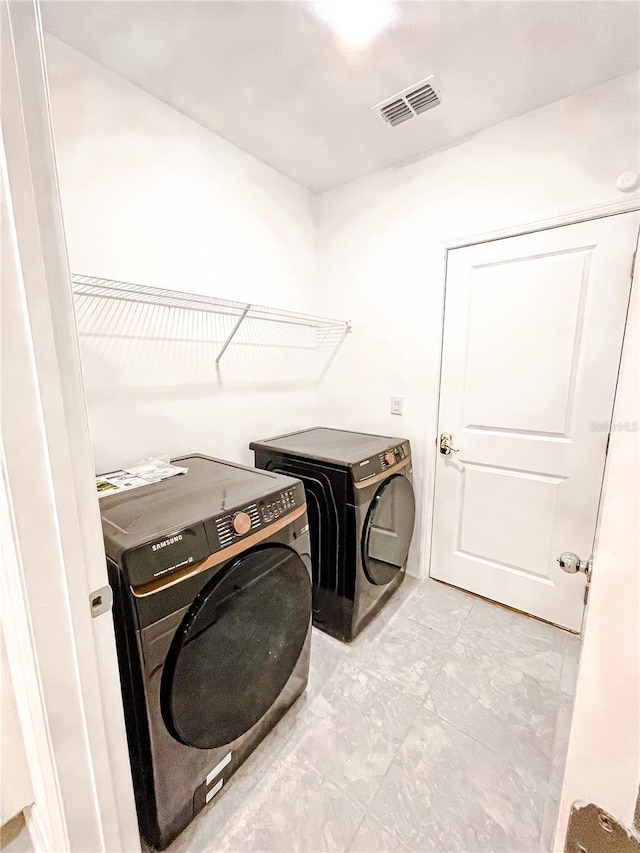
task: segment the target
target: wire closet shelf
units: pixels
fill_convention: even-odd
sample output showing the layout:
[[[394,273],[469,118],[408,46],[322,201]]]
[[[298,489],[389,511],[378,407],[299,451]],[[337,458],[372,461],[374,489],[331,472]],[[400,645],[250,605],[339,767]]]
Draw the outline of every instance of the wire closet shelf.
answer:
[[[292,358],[291,350],[298,350],[297,355],[309,357],[321,375],[325,373],[351,329],[349,322],[254,304],[74,273],[72,279],[80,334],[157,339],[163,337],[210,345],[214,366],[218,369],[225,353],[234,348],[265,348],[282,351],[285,358]],[[127,310],[123,303],[129,303],[132,310]]]

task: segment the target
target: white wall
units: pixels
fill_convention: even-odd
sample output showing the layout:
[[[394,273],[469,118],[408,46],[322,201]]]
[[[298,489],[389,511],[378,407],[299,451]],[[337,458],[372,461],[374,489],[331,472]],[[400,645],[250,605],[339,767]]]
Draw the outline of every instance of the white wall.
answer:
[[[340,369],[331,373],[320,390],[321,421],[350,428],[410,437],[413,444],[418,495],[427,495],[420,507],[421,522],[430,517],[444,280],[443,242],[556,216],[571,210],[620,201],[623,196],[615,188],[615,179],[623,170],[638,170],[639,132],[639,76],[633,73],[488,129],[455,146],[405,166],[386,170],[322,194],[319,201],[319,280],[323,312],[352,318],[354,330],[340,355]],[[419,555],[420,530],[414,540],[410,569],[417,573],[426,571],[426,555]],[[390,395],[404,395],[404,416],[389,414]],[[402,125],[389,133],[403,133]]]
[[[71,269],[75,272],[308,312],[318,309],[315,283],[316,233],[314,218],[315,197],[308,191],[53,37],[46,37],[46,47],[61,195]],[[259,375],[254,382],[219,381],[211,363],[210,348],[202,348],[193,364],[193,351],[175,342],[169,348],[114,337],[111,325],[106,336],[81,339],[96,471],[102,472],[153,454],[177,454],[194,450],[251,463],[248,441],[315,423],[317,394],[311,381],[280,387]],[[139,325],[147,322],[141,309],[129,308],[127,318]]]
[[[640,260],[636,270],[614,413],[603,500],[594,560],[594,568],[588,613],[582,648],[574,709],[557,831],[555,850],[563,851],[570,807],[576,801],[596,803],[628,826],[632,825],[640,784],[640,583],[640,545],[638,527],[640,512],[640,409],[638,401],[640,382]]]

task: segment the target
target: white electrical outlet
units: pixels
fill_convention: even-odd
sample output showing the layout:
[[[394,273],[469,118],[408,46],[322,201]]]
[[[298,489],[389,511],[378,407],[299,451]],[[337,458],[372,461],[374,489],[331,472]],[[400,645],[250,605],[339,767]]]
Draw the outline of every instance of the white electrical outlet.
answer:
[[[390,410],[391,414],[402,415],[403,411],[403,396],[391,396],[391,405]]]

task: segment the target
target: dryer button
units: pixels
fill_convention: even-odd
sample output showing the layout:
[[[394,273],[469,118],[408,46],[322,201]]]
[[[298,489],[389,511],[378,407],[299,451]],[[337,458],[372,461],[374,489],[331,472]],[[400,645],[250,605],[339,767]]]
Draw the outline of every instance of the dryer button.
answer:
[[[239,535],[245,535],[251,528],[251,518],[246,512],[237,512],[233,518],[233,527],[235,532]]]

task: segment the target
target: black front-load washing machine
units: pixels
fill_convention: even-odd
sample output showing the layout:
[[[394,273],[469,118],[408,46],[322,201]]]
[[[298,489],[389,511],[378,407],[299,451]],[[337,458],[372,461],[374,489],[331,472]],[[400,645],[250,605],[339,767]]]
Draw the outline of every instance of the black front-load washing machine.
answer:
[[[372,619],[402,582],[415,521],[415,502],[412,484],[411,448],[409,440],[317,427],[250,444],[257,467],[299,478],[304,483],[310,527],[313,574],[313,622],[317,627],[342,640],[351,641]]]
[[[188,468],[188,473],[101,499],[100,504],[110,583],[114,593],[114,619],[125,717],[141,836],[152,846],[162,849],[222,790],[224,784],[305,689],[308,676],[312,605],[309,537],[304,489],[298,480],[192,454],[175,461]]]

